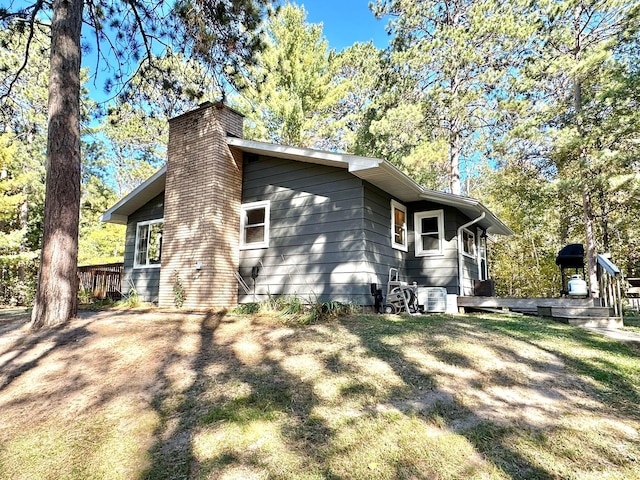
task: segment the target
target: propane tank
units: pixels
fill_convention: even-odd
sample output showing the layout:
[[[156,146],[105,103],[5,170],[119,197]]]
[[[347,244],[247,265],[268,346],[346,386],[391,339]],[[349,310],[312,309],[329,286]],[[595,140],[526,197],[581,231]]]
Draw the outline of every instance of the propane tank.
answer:
[[[586,281],[583,280],[580,275],[576,274],[571,276],[571,278],[568,283],[568,292],[569,296],[587,296],[588,294],[587,285]]]

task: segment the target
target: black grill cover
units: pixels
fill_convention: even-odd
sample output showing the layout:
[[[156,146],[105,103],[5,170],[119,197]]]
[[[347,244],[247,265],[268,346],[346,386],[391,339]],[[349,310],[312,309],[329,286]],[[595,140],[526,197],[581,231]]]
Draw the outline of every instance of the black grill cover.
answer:
[[[584,268],[584,248],[582,244],[569,244],[561,249],[556,259],[556,264],[562,268]]]

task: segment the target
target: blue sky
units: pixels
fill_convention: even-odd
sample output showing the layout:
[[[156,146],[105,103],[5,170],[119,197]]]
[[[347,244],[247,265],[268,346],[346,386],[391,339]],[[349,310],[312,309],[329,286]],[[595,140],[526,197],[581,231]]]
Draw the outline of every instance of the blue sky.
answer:
[[[369,0],[291,0],[291,2],[305,8],[308,23],[323,23],[323,36],[327,39],[330,48],[339,51],[358,42],[367,42],[372,40],[375,46],[382,49],[388,46],[389,38],[385,30],[387,19],[377,20],[369,9]],[[98,72],[98,79],[95,84],[91,81],[89,86],[92,98],[98,101],[104,101],[111,97],[103,91],[103,75]],[[94,74],[95,58],[94,54],[87,54],[83,60],[83,65],[89,67]]]
[[[340,51],[356,42],[366,42],[372,39],[378,48],[385,48],[388,43],[388,37],[385,30],[386,19],[377,20],[368,8],[369,0],[300,0],[293,3],[303,6],[307,12],[307,22],[312,23],[323,23],[323,34],[327,39],[331,48]]]

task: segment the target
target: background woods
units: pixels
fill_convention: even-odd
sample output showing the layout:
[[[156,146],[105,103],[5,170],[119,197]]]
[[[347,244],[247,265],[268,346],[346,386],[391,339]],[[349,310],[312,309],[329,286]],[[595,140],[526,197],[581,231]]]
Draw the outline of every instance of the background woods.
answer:
[[[78,72],[79,241],[76,260],[82,264],[116,262],[123,254],[121,228],[98,221],[105,208],[137,185],[164,162],[168,119],[206,100],[224,100],[246,115],[246,138],[384,157],[430,188],[478,197],[513,229],[516,235],[490,243],[491,273],[500,295],[557,295],[560,274],[553,261],[560,247],[570,242],[585,243],[591,263],[596,253],[608,252],[628,276],[640,276],[640,45],[639,41],[640,9],[636,2],[620,0],[594,1],[488,2],[379,0],[371,5],[371,13],[387,24],[388,46],[379,49],[373,42],[355,44],[337,51],[324,36],[322,24],[308,22],[305,8],[289,3],[267,10],[264,2],[234,1],[227,11],[217,2],[177,2],[174,8],[141,4],[146,20],[137,24],[128,3],[85,2],[82,53],[93,56],[108,74],[104,90],[93,65]],[[38,3],[18,11],[0,8],[0,178],[0,303],[31,304],[36,291],[35,276],[42,245],[46,201],[48,97],[50,55],[54,49],[51,12]],[[215,25],[227,25],[227,37],[221,37]],[[118,27],[126,34],[112,37]]]

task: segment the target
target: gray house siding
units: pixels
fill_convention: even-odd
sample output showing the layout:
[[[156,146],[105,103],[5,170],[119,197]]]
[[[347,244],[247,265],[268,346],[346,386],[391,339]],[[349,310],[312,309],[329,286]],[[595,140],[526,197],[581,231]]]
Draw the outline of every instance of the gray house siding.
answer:
[[[391,211],[390,204],[392,197],[385,192],[369,184],[365,184],[364,195],[364,211],[365,221],[364,225],[366,242],[366,259],[370,266],[372,273],[371,283],[377,283],[379,288],[385,288],[388,280],[390,267],[398,269],[400,278],[404,280],[408,277],[405,266],[408,253],[391,247]],[[369,303],[373,302],[371,297]]]
[[[458,294],[458,278],[457,227],[471,220],[453,208],[427,202],[401,203],[407,208],[408,252],[391,247],[391,195],[352,175],[344,169],[268,157],[260,157],[256,160],[244,162],[242,203],[270,200],[270,244],[268,248],[241,250],[239,272],[250,288],[251,294],[239,291],[239,303],[252,301],[254,284],[251,276],[253,267],[259,268],[255,284],[256,300],[261,301],[272,295],[296,295],[304,300],[317,301],[337,300],[363,305],[373,305],[369,284],[374,283],[385,289],[390,267],[399,269],[401,279],[422,285],[446,287],[449,294]],[[160,218],[164,216],[164,194],[160,194],[130,216],[127,224],[123,282],[125,292],[134,287],[143,301],[158,302],[160,268],[133,269],[137,223]],[[445,241],[442,256],[415,257],[414,212],[444,210]],[[462,255],[465,295],[473,295],[473,279],[478,278],[477,259]],[[469,228],[476,233],[476,226]]]
[[[407,208],[407,226],[408,248],[407,252],[391,247],[391,202],[394,198],[389,194],[369,184],[365,184],[364,193],[364,224],[366,243],[365,255],[372,272],[372,282],[378,283],[379,287],[384,288],[389,276],[389,269],[393,267],[399,270],[400,278],[410,283],[415,282],[421,285],[446,288],[449,294],[458,294],[458,259],[457,228],[470,220],[454,208],[428,202],[411,202],[407,203],[396,200]],[[444,239],[442,255],[428,256],[415,256],[415,236],[414,213],[442,210],[444,218]],[[473,295],[473,279],[478,278],[477,260],[463,255],[464,274],[463,287],[467,295]],[[475,227],[469,228],[475,232]]]
[[[367,241],[367,256],[378,279],[379,287],[384,289],[389,276],[389,268],[398,268],[401,280],[411,283],[415,282],[421,285],[440,287],[446,287],[448,292],[453,294],[457,293],[458,266],[456,236],[458,214],[457,210],[426,202],[407,203],[396,200],[407,208],[407,233],[408,247],[407,252],[391,247],[391,200],[395,199],[387,193],[371,185],[366,185],[365,190],[365,230]],[[443,209],[444,214],[445,240],[443,246],[443,256],[416,257],[415,252],[414,221],[414,213]]]
[[[391,247],[391,195],[340,168],[277,158],[248,156],[244,161],[242,203],[270,200],[270,247],[240,250],[239,273],[250,288],[249,294],[239,288],[239,303],[254,301],[254,286],[257,301],[263,301],[271,295],[295,295],[304,300],[315,301],[337,300],[362,305],[373,305],[373,298],[370,293],[370,283],[377,283],[379,288],[385,288],[390,268],[398,268],[402,280],[435,287],[445,287],[450,295],[458,294],[459,261],[456,236],[458,227],[470,220],[455,208],[429,202],[399,202],[407,208],[407,252]],[[158,302],[160,268],[133,268],[137,223],[164,217],[164,194],[160,194],[128,217],[124,263],[123,290],[135,289],[144,301]],[[414,213],[442,209],[444,217],[443,255],[420,257],[415,256]],[[464,295],[473,295],[473,279],[478,278],[477,259],[462,255]],[[259,269],[255,284],[252,279],[253,267]],[[476,226],[471,226],[470,230],[477,234]]]
[[[135,241],[136,237],[137,223],[140,222],[162,218],[164,214],[164,191],[128,217],[125,240],[125,250],[122,288],[125,295],[133,287],[143,301],[152,302],[157,302],[159,290],[160,270],[159,266],[154,268],[134,268]]]
[[[407,276],[409,281],[428,286],[447,288],[448,294],[458,294],[458,264],[457,229],[460,224],[459,212],[454,208],[428,202],[417,202],[406,205],[409,212],[408,227],[410,231],[409,240],[409,253],[407,261]],[[435,211],[442,210],[444,219],[444,236],[442,250],[442,255],[426,256],[415,256],[415,235],[414,214],[420,212]]]
[[[363,182],[343,169],[268,157],[261,157],[244,162],[242,203],[270,200],[270,243],[268,248],[240,250],[240,274],[253,290],[252,267],[260,269],[255,284],[256,298],[259,302],[271,295],[296,295],[304,299],[323,301],[334,300],[364,304],[370,303],[368,267],[365,260],[366,251],[363,230]],[[240,290],[240,302],[252,301],[254,297]]]

